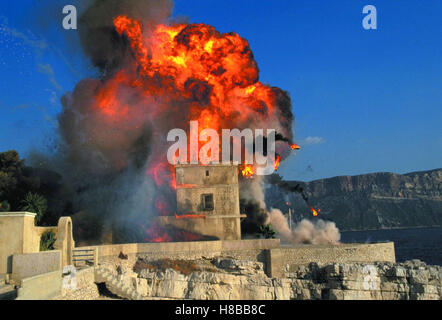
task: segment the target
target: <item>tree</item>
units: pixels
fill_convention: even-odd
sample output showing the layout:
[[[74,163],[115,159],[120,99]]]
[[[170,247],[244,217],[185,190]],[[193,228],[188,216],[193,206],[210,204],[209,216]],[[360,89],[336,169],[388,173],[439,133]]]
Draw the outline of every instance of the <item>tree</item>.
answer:
[[[19,157],[18,153],[13,150],[1,153],[0,154],[0,193],[5,194],[9,193],[7,192],[16,188],[19,180],[19,178],[22,174],[23,166],[23,161]]]
[[[21,202],[27,193],[31,191],[36,192],[40,187],[40,183],[38,179],[33,178],[26,173],[26,169],[24,166],[24,161],[20,159],[19,155],[16,151],[12,150],[6,152],[0,153],[0,202],[6,201],[9,205],[8,210],[20,210]]]
[[[66,188],[62,185],[62,176],[56,172],[43,167],[40,160],[37,164],[38,157],[32,155],[35,167],[26,166],[24,160],[20,159],[19,154],[13,150],[4,152],[0,152],[0,212],[15,211],[23,210],[26,205],[28,211],[35,211],[38,215],[39,225],[55,225],[61,215],[67,215],[72,214],[70,199],[70,193],[66,192]],[[32,196],[27,200],[29,193],[40,195],[44,200],[35,201],[35,199],[30,202]],[[36,207],[28,206],[29,203],[41,203]],[[46,205],[43,203],[47,200]],[[42,210],[45,206],[46,210]]]
[[[36,193],[28,192],[22,202],[22,207],[21,209],[25,211],[36,213],[36,223],[39,223],[44,215],[47,209],[47,203],[46,199],[42,196]]]

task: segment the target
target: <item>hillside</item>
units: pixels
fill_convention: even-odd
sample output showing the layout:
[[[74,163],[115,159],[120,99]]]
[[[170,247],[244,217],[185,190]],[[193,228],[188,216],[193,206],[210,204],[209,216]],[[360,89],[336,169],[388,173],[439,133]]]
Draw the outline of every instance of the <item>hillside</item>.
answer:
[[[428,171],[416,172],[406,174],[382,173],[376,173],[353,176],[342,176],[317,180],[310,182],[286,181],[292,187],[298,184],[305,190],[311,204],[321,209],[319,218],[334,221],[341,230],[361,230],[406,227],[431,226],[442,225],[442,168]],[[305,217],[313,218],[299,193],[286,192],[276,185],[268,185],[266,192],[266,200],[268,207],[280,208],[284,213],[288,211],[288,207],[285,203],[289,201],[295,213],[294,220],[298,221]]]

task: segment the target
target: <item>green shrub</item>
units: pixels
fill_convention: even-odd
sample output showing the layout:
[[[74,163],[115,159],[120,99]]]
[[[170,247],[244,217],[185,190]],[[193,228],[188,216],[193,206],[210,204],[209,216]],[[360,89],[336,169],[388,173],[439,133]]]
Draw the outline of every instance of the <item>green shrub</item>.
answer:
[[[47,231],[43,233],[40,240],[40,251],[43,251],[54,250],[54,244],[56,240],[55,237],[55,233],[52,231]]]
[[[269,225],[261,225],[261,226],[259,230],[259,234],[262,236],[266,239],[271,239],[275,238],[276,233],[273,229],[271,224],[267,224]]]

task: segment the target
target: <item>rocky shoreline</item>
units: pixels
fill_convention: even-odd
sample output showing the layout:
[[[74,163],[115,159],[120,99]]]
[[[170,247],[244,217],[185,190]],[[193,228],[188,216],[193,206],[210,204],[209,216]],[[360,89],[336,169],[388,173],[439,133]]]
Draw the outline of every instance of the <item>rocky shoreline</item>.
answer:
[[[414,260],[395,264],[386,262],[369,264],[362,263],[330,264],[321,266],[315,263],[299,266],[296,270],[286,271],[282,278],[270,278],[265,274],[263,264],[259,262],[239,260],[229,257],[218,257],[213,259],[204,259],[177,263],[174,267],[171,263],[167,269],[161,269],[161,262],[139,259],[137,263],[142,262],[146,267],[136,268],[119,265],[102,266],[114,274],[121,284],[132,289],[143,299],[206,299],[213,300],[226,299],[253,300],[257,299],[268,300],[303,300],[310,299],[333,300],[442,300],[442,266],[430,266],[419,260]],[[186,267],[185,263],[191,263]]]

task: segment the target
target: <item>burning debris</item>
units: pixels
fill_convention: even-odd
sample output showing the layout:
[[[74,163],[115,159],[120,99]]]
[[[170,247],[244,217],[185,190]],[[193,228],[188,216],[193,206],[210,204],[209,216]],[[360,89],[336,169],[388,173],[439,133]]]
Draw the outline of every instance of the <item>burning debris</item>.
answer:
[[[292,143],[291,145],[290,143],[290,148],[293,150],[299,150],[300,148],[300,146],[294,143]]]
[[[255,169],[253,165],[247,164],[242,164],[239,173],[241,173],[243,177],[249,179],[254,177],[255,173]],[[292,150],[299,150],[300,146],[295,143],[291,142],[290,141],[290,140],[279,133],[275,133],[275,141],[282,141],[288,143],[289,148]],[[276,152],[274,159],[272,159],[273,161],[273,167],[274,171],[277,171],[279,167],[281,160],[281,155],[277,153]],[[264,142],[263,153],[262,151],[263,156],[267,156],[267,137],[262,137]],[[256,152],[256,146],[254,145],[253,151]]]
[[[295,186],[291,186],[290,184],[285,181],[283,181],[281,177],[276,174],[272,174],[274,175],[269,176],[266,181],[277,186],[283,190],[293,193],[294,192],[299,193],[309,209],[314,217],[318,216],[321,210],[320,209],[316,209],[310,204],[307,196],[304,190],[300,185],[301,184],[296,184]]]

